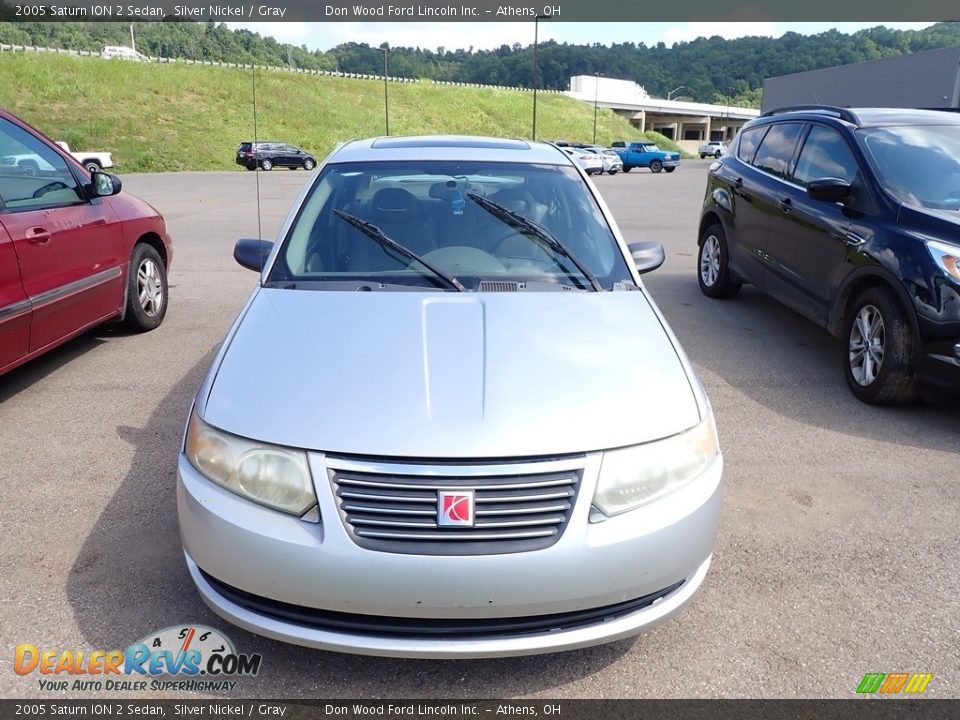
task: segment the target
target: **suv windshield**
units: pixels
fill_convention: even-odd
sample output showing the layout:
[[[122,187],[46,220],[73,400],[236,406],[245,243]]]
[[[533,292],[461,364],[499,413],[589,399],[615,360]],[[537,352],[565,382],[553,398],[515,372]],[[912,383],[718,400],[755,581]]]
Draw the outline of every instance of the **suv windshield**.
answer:
[[[593,196],[572,167],[481,162],[391,162],[329,164],[310,190],[293,221],[267,279],[268,286],[316,289],[343,289],[352,281],[380,282],[382,290],[407,287],[449,289],[449,285],[419,263],[342,218],[344,213],[376,227],[392,240],[471,290],[484,280],[524,282],[529,289],[589,288],[592,282],[578,266],[578,260],[606,290],[617,282],[630,280],[629,269]],[[483,206],[484,199],[535,224],[533,228]],[[537,232],[541,228],[564,247],[557,247]]]
[[[929,126],[922,125],[862,129],[859,133],[882,183],[886,189],[904,204],[935,209],[960,210],[960,125]]]

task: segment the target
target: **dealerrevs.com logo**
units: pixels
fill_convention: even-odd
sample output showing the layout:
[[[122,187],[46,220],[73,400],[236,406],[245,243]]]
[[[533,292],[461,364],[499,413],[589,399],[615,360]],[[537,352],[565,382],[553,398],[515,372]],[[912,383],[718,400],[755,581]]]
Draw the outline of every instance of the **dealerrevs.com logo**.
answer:
[[[39,690],[56,692],[69,691],[143,691],[147,690],[232,691],[238,683],[234,678],[258,675],[262,662],[261,654],[239,654],[230,640],[218,630],[200,625],[170,626],[147,636],[123,650],[42,650],[29,642],[17,645],[14,652],[14,673],[23,676],[38,675]]]

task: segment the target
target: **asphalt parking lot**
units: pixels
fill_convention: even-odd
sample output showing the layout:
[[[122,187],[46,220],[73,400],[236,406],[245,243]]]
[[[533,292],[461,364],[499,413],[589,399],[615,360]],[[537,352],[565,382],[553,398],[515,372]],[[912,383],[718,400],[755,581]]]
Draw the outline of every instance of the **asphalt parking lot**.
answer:
[[[30,642],[45,650],[120,649],[158,629],[190,622],[222,629],[242,651],[263,654],[260,676],[243,680],[234,697],[293,698],[448,698],[851,697],[865,672],[933,672],[926,696],[960,697],[960,545],[957,528],[960,488],[957,471],[960,407],[954,402],[931,402],[907,408],[883,409],[862,405],[846,390],[836,342],[823,331],[747,286],[735,301],[713,301],[701,295],[696,282],[696,230],[708,161],[685,161],[673,175],[639,171],[595,180],[628,240],[660,240],[668,261],[645,282],[696,366],[714,406],[726,463],[725,507],[713,565],[702,590],[684,613],[645,636],[607,646],[551,656],[480,661],[407,661],[331,654],[277,643],[230,626],[202,605],[183,564],[175,511],[175,461],[187,410],[214,350],[256,281],[231,259],[234,241],[257,234],[256,174],[243,172],[126,175],[125,188],[149,201],[164,213],[175,241],[169,312],[161,329],[142,336],[96,331],[0,378],[0,598],[0,630],[7,659],[0,663],[0,696],[43,696],[36,673],[22,678],[12,671],[13,647]],[[280,171],[259,174],[263,235],[272,237],[309,174]]]

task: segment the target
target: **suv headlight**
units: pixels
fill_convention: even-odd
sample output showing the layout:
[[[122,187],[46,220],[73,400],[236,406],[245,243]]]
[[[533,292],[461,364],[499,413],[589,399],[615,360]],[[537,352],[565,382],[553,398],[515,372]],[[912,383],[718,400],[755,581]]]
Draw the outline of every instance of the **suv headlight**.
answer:
[[[665,439],[631,447],[604,452],[593,505],[605,515],[612,516],[640,507],[674,492],[699,476],[712,464],[719,454],[719,447],[712,413],[694,428]]]
[[[306,452],[245,439],[216,429],[202,421],[194,410],[189,421],[185,444],[185,453],[192,466],[205,477],[228,490],[250,500],[300,517],[316,504]]]
[[[950,276],[954,280],[960,281],[960,247],[952,244],[931,240],[924,241],[928,251],[933,259],[943,272]]]

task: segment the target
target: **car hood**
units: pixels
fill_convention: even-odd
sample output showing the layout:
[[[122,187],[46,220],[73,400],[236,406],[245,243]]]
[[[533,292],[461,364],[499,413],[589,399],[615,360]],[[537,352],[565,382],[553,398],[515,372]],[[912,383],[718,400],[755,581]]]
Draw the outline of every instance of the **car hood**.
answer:
[[[525,457],[588,451],[635,444],[672,435],[698,423],[699,413],[691,384],[671,342],[643,292],[538,292],[470,294],[402,292],[339,292],[260,289],[253,298],[222,355],[208,397],[200,400],[204,419],[216,427],[241,436],[284,445],[349,454],[426,458]]]

